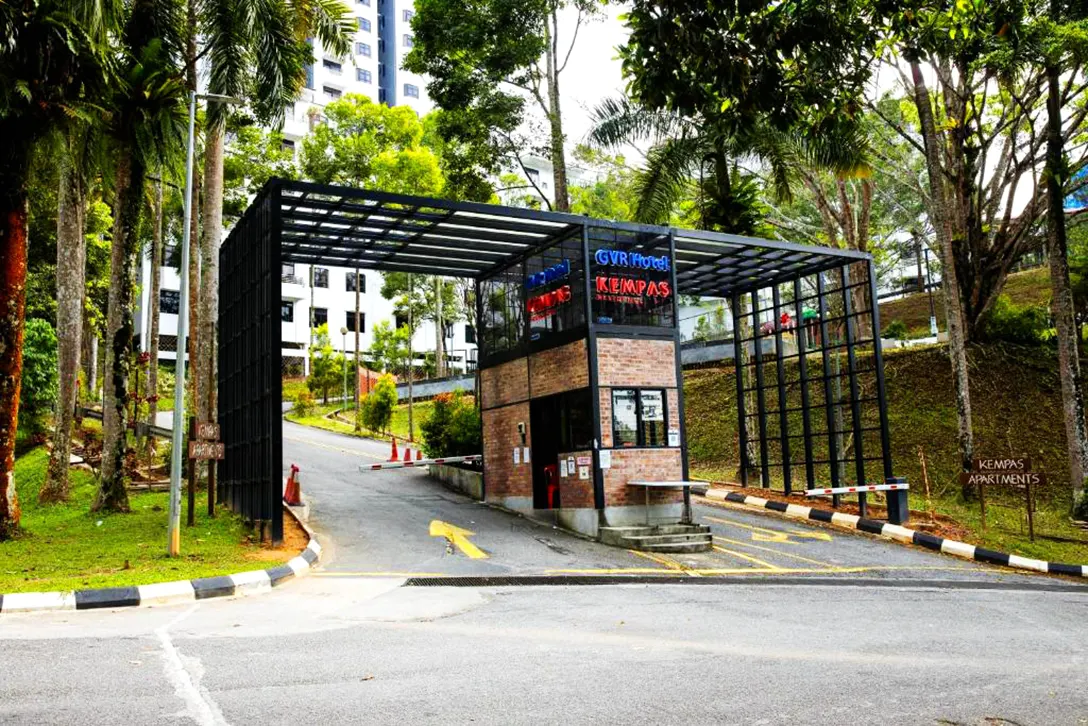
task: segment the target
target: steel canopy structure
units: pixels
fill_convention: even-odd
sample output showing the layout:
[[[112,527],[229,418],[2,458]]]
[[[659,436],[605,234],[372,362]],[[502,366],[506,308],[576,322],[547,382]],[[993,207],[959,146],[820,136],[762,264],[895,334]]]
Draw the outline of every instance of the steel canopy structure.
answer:
[[[410,196],[273,178],[264,186],[220,249],[219,416],[227,450],[220,477],[220,499],[252,521],[271,523],[273,540],[282,538],[282,470],[280,348],[280,300],[281,264],[296,263],[470,278],[481,282],[563,242],[588,239],[588,230],[609,233],[620,247],[627,238],[633,250],[672,255],[677,294],[727,298],[732,304],[738,387],[740,477],[746,481],[749,471],[758,471],[764,487],[781,482],[787,492],[802,475],[810,487],[824,480],[816,475],[817,463],[826,465],[832,485],[845,481],[843,461],[852,458],[857,482],[865,483],[865,461],[881,460],[884,477],[891,477],[891,466],[873,264],[865,253],[717,233],[592,219],[572,214]],[[824,357],[819,375],[805,370],[808,355]],[[801,376],[792,382],[783,365],[793,357]],[[872,365],[864,369],[856,354],[871,347]],[[867,422],[862,404],[877,403],[877,417]],[[816,311],[819,323],[801,325],[808,311]],[[848,352],[849,364],[842,370],[835,352]],[[821,455],[814,448],[821,437],[827,443]],[[874,430],[880,440],[867,442]],[[842,446],[851,437],[851,452]]]

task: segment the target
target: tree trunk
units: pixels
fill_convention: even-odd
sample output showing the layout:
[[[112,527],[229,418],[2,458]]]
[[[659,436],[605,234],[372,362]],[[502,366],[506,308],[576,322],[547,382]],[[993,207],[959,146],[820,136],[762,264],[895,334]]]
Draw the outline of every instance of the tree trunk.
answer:
[[[1073,299],[1069,274],[1067,240],[1064,213],[1064,190],[1065,172],[1063,155],[1062,122],[1059,94],[1060,71],[1055,64],[1047,64],[1048,100],[1047,157],[1045,174],[1048,205],[1048,228],[1047,241],[1052,293],[1052,312],[1056,324],[1060,374],[1063,402],[1063,413],[1068,449],[1070,478],[1074,507],[1079,504],[1084,492],[1086,471],[1088,471],[1088,433],[1085,426],[1082,378],[1077,341]],[[1051,17],[1057,21],[1058,6],[1056,0],[1051,0]]]
[[[90,400],[95,400],[98,386],[97,376],[98,372],[98,339],[92,327],[89,317],[84,309],[83,331],[82,335],[83,345],[83,367],[86,384],[86,390],[84,394]]]
[[[949,352],[954,375],[956,404],[958,423],[958,439],[962,471],[970,471],[973,452],[973,433],[964,328],[949,217],[948,200],[941,161],[941,151],[929,94],[918,61],[911,61],[911,68],[914,85],[914,98],[923,135],[932,206],[931,216],[943,264],[942,277],[942,291],[945,298],[949,339]],[[961,492],[968,498],[974,495],[973,490],[966,486]]]
[[[149,343],[148,394],[158,399],[158,373],[160,310],[161,268],[163,264],[163,226],[164,204],[162,182],[157,182],[154,210],[155,216],[152,233],[151,275],[149,297]],[[149,405],[148,425],[155,425],[158,400],[153,400]]]
[[[546,48],[546,64],[548,80],[548,117],[550,128],[550,152],[553,169],[553,176],[555,207],[557,211],[570,212],[570,207],[561,113],[558,65],[558,43],[557,12],[553,9],[550,19],[551,25],[545,22]]]
[[[39,491],[39,502],[64,501],[68,499],[69,485],[68,476],[73,418],[76,404],[81,346],[85,268],[85,243],[84,230],[87,189],[80,162],[73,158],[62,159],[58,197],[57,236],[57,306],[58,388],[53,445],[44,483]]]
[[[0,177],[5,181],[0,187],[0,542],[12,538],[19,528],[20,512],[13,474],[15,444],[19,407],[25,323],[25,302],[27,267],[27,201],[26,182],[29,160],[27,144],[5,137],[7,148],[0,152]]]
[[[144,169],[130,148],[122,148],[117,160],[115,217],[111,247],[110,286],[107,311],[106,354],[109,369],[105,378],[105,391],[103,409],[103,450],[99,490],[92,510],[129,511],[125,480],[124,462],[127,445],[126,405],[128,394],[127,387],[131,364],[130,357],[133,334],[133,318],[132,311],[135,261],[138,251],[137,233],[143,199]]]
[[[212,422],[216,420],[216,393],[214,384],[216,367],[216,324],[218,315],[219,295],[218,260],[222,231],[223,167],[224,159],[224,127],[220,124],[211,124],[206,132],[204,167],[204,203],[202,245],[202,277],[200,289],[200,326],[198,356],[202,380],[197,415],[201,421]]]

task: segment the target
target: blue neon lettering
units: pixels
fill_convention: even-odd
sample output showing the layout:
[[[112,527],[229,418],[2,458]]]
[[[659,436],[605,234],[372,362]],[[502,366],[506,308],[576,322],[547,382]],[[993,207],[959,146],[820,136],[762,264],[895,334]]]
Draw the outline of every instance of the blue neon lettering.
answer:
[[[601,248],[594,253],[594,261],[600,266],[621,266],[647,270],[652,269],[660,271],[668,271],[670,267],[670,260],[667,255],[654,257],[635,252],[629,252]]]

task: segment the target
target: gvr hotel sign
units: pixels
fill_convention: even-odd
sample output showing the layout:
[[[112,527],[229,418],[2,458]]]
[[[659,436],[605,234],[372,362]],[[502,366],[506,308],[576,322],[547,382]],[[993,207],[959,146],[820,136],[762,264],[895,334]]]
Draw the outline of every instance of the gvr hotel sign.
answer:
[[[655,303],[670,297],[673,292],[667,275],[660,275],[670,271],[671,261],[668,255],[654,256],[603,248],[596,251],[593,258],[598,267],[611,268],[594,276],[594,298],[600,300],[636,306],[643,306],[650,297]],[[654,279],[663,277],[667,279]]]

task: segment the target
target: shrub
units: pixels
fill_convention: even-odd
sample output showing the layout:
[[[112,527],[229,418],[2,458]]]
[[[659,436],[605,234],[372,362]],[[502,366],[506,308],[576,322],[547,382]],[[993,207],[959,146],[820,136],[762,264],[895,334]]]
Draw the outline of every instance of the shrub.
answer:
[[[315,400],[313,394],[307,390],[301,390],[296,395],[293,403],[292,414],[299,417],[307,417],[313,414],[315,407]]]
[[[882,335],[885,338],[902,340],[907,338],[909,331],[907,325],[901,320],[895,319],[886,325]]]
[[[20,408],[20,427],[34,437],[45,432],[47,419],[56,401],[58,393],[57,368],[57,339],[53,328],[48,322],[40,319],[31,319],[26,322],[23,356],[22,385]]]
[[[363,400],[361,406],[362,425],[374,432],[381,432],[388,429],[398,398],[395,381],[392,375],[387,373],[380,376],[371,391]]]
[[[435,396],[432,414],[420,425],[425,453],[429,458],[478,454],[482,449],[480,416],[474,405],[459,390],[452,393]]]
[[[1043,341],[1048,327],[1049,319],[1047,308],[1042,305],[1032,304],[1020,305],[1013,303],[1007,295],[1000,295],[982,323],[982,334],[985,339],[992,341],[1002,341],[1027,345],[1036,345]]]

